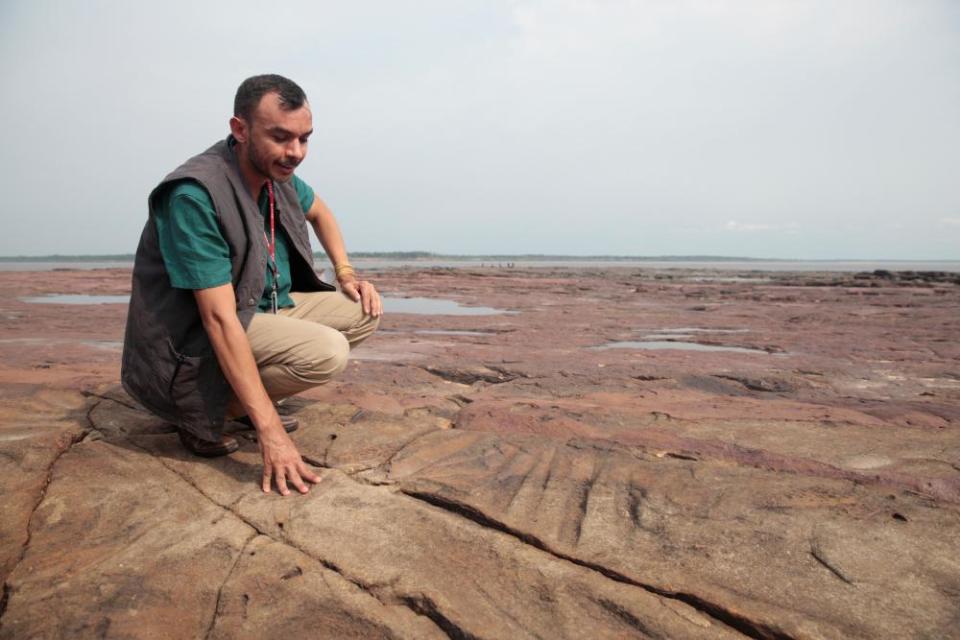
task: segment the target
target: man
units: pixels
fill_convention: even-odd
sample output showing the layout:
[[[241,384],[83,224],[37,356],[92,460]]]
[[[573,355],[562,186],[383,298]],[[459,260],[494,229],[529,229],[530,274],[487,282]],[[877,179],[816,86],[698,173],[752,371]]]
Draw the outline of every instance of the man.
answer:
[[[374,285],[359,279],[350,264],[336,220],[322,200],[293,172],[306,155],[313,119],[305,94],[295,83],[278,75],[263,75],[246,79],[237,90],[229,138],[190,159],[163,180],[149,195],[149,216],[137,249],[122,363],[122,381],[126,390],[149,410],[177,424],[183,445],[199,456],[225,455],[239,448],[236,440],[223,432],[225,419],[234,419],[255,429],[263,459],[262,490],[268,493],[274,481],[281,496],[290,494],[288,483],[304,494],[320,478],[305,465],[288,432],[297,427],[294,420],[280,418],[273,402],[329,380],[346,366],[349,350],[376,330],[383,307]],[[312,227],[334,265],[340,291],[320,280],[314,272],[307,223]]]

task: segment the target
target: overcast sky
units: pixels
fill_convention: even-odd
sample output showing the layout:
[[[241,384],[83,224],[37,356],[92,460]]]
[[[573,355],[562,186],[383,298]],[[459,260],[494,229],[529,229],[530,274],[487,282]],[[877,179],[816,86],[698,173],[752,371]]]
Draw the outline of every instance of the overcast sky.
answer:
[[[298,81],[310,98],[316,132],[299,174],[332,206],[353,251],[424,250],[444,253],[699,254],[792,258],[960,259],[960,2],[912,0],[579,0],[440,0],[363,2],[160,2],[0,0],[0,118],[4,130],[0,154],[0,255],[133,253],[146,215],[146,194],[168,171],[226,134],[235,88],[248,75],[277,72]]]

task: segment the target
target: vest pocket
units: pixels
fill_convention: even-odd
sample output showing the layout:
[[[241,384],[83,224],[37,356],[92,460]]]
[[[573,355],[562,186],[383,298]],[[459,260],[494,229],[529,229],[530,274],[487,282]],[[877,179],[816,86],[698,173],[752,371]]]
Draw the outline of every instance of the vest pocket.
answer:
[[[225,382],[218,379],[222,377],[214,354],[199,356],[188,356],[179,352],[168,342],[171,354],[175,360],[174,370],[169,385],[168,394],[177,412],[179,427],[207,440],[218,440],[222,429],[222,406],[218,420],[216,404],[220,404],[217,391]]]

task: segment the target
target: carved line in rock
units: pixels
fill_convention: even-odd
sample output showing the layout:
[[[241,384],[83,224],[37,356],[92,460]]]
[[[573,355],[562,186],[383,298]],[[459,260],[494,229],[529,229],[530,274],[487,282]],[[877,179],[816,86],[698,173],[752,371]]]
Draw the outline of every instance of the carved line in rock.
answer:
[[[472,507],[448,498],[429,493],[401,488],[401,493],[472,521],[481,526],[499,531],[554,557],[596,572],[613,581],[641,588],[658,596],[683,602],[715,620],[755,640],[797,640],[792,636],[760,622],[751,620],[718,604],[706,600],[694,594],[672,591],[637,581],[609,568],[559,552],[532,534],[517,530]]]
[[[642,435],[635,435],[631,445],[647,452],[654,452],[672,445],[676,450],[663,452],[664,456],[683,461],[720,461],[763,470],[814,477],[844,480],[860,485],[897,488],[932,499],[953,503],[960,503],[960,479],[942,479],[911,476],[900,472],[883,470],[868,474],[839,467],[812,459],[779,454],[735,444],[674,435],[670,432],[649,427]],[[627,453],[635,455],[626,448]]]
[[[604,598],[600,598],[598,602],[602,607],[628,624],[646,637],[655,638],[661,637],[648,627],[638,618],[618,604]]]
[[[751,637],[785,639],[791,637],[782,632],[733,613],[714,603],[706,601],[695,594],[676,593],[651,585],[642,583],[604,567],[556,552],[536,537],[516,531],[482,513],[472,511],[472,508],[426,493],[411,491],[401,491],[407,496],[431,504],[468,519],[479,525],[500,531],[555,557],[595,571],[609,579],[642,588],[652,593],[686,603],[703,613]],[[280,540],[258,529],[233,509],[242,497],[225,507],[204,494],[210,501],[227,510],[251,526],[260,533],[306,554],[386,604],[400,604],[409,608],[415,606],[430,614],[430,619],[441,628],[453,624],[433,608],[423,603],[423,598],[405,595],[399,596],[379,593],[378,585],[366,585],[349,577],[338,567],[320,558],[314,557],[285,539]],[[434,431],[427,431],[416,436],[398,447],[385,462],[345,474],[356,482],[376,486],[383,485],[354,475],[368,470],[389,468],[390,463],[402,450]],[[202,490],[174,469],[166,467],[202,494]],[[322,463],[305,457],[305,461],[315,466],[331,468],[326,462]],[[582,498],[589,501],[589,490]],[[415,611],[419,615],[427,614]]]
[[[553,551],[533,536],[514,531],[480,513],[475,516],[452,509],[443,510],[463,517],[484,528],[495,530],[559,559],[596,572],[613,581],[638,587],[660,596],[682,601],[715,620],[750,637],[765,640],[795,640],[791,637],[763,625],[744,619],[746,624],[738,623],[737,616],[714,604],[690,594],[675,594],[639,583],[603,567],[582,561]],[[157,461],[209,501],[240,519],[259,533],[278,543],[291,547],[347,580],[385,605],[402,605],[418,615],[427,617],[449,638],[472,640],[478,638],[461,627],[440,611],[435,602],[424,594],[395,594],[382,592],[385,585],[368,584],[350,575],[335,563],[313,555],[284,536],[277,537],[262,529],[231,507],[222,505],[206,493],[188,478],[162,460]],[[401,491],[407,496],[422,502],[432,503],[432,495]],[[360,479],[344,474],[355,482],[378,486]],[[133,443],[148,453],[149,451]]]
[[[210,637],[215,627],[218,620],[222,614],[222,600],[223,590],[233,575],[237,566],[251,542],[259,535],[255,531],[245,540],[239,551],[233,561],[223,581],[218,589],[213,612],[210,622],[204,637],[205,639]]]
[[[814,540],[811,543],[810,554],[815,560],[843,582],[849,585],[854,585],[854,582],[830,561],[820,547],[818,541]]]

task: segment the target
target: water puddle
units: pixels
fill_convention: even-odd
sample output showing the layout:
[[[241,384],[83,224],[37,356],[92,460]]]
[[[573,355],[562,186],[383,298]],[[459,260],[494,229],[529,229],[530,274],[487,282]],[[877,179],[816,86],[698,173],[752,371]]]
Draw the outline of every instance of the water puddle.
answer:
[[[696,337],[700,334],[730,334],[745,333],[749,331],[748,329],[721,329],[690,327],[678,327],[653,330],[651,333],[641,336],[641,340],[648,341],[667,341],[692,339]],[[636,329],[633,331],[648,331],[650,330]]]
[[[594,347],[592,349],[601,350],[624,348],[651,350],[666,350],[670,349],[679,350],[704,351],[717,351],[743,353],[756,353],[770,355],[766,351],[758,349],[701,344],[697,343],[665,340],[651,340],[647,341],[617,341]]]
[[[53,304],[84,305],[107,304],[127,304],[129,301],[129,295],[98,295],[76,294],[50,294],[41,296],[23,297],[19,300],[30,303]]]
[[[107,340],[80,340],[30,337],[22,338],[8,338],[0,339],[0,345],[7,344],[32,345],[42,345],[46,346],[57,345],[82,345],[104,350],[117,351],[122,351],[123,347],[123,341]]]
[[[452,300],[444,299],[418,298],[399,298],[385,297],[383,300],[385,312],[430,315],[458,315],[471,316],[511,314],[515,312],[487,307],[464,306]],[[129,300],[129,295],[51,294],[46,295],[25,297],[19,299],[29,303],[79,305],[114,304],[127,304]]]
[[[513,314],[515,312],[487,307],[473,307],[461,305],[455,301],[446,299],[416,298],[403,298],[383,297],[384,311],[390,313],[399,313],[429,315],[466,315],[471,316]]]
[[[100,349],[103,349],[113,351],[122,351],[123,347],[123,341],[95,340],[89,340],[87,341],[82,341],[82,344]]]
[[[675,334],[706,333],[711,333],[732,334],[749,332],[749,329],[706,328],[694,327],[679,327],[675,328],[667,328],[651,330],[647,329],[637,329],[634,331],[646,331],[655,334],[662,334],[671,335]]]
[[[413,331],[417,334],[434,335],[463,336],[475,336],[488,337],[495,334],[483,331],[459,330],[426,329],[425,329]]]
[[[894,461],[884,456],[871,454],[858,455],[848,458],[843,462],[843,466],[851,469],[860,470],[870,470],[885,467],[891,465]]]
[[[750,283],[752,284],[773,282],[771,278],[765,276],[760,275],[756,276],[693,276],[688,279],[689,282],[718,283]]]

